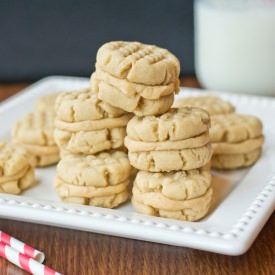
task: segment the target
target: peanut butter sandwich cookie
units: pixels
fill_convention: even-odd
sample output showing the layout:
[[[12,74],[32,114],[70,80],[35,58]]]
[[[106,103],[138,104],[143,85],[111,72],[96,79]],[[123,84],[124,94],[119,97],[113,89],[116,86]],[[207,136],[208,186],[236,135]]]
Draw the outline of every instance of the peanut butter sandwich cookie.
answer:
[[[233,113],[235,109],[235,108],[231,103],[224,100],[219,97],[211,95],[206,95],[208,96],[194,96],[190,97],[178,98],[174,101],[174,103],[172,107],[177,108],[189,106],[190,107],[199,107],[207,111],[211,116],[213,115],[226,114]]]
[[[12,130],[12,137],[14,142],[19,144],[26,148],[29,153],[33,156],[35,166],[45,166],[53,164],[58,162],[59,158],[59,149],[56,144],[54,140],[54,122],[55,116],[54,112],[49,111],[45,112],[36,111],[28,114],[24,117],[18,121],[17,121]]]
[[[138,173],[134,183],[132,202],[135,209],[139,212],[149,215],[157,216],[182,220],[193,221],[200,219],[206,215],[211,204],[213,191],[211,185],[210,165],[201,168],[187,171],[181,171],[166,173],[155,173],[140,171]]]
[[[57,174],[55,178],[54,187],[57,193],[63,201],[110,208],[116,207],[127,200],[129,196],[128,186],[132,170],[126,153],[119,151],[111,151],[107,152],[103,152],[96,155],[67,155],[57,164]]]
[[[264,137],[262,133],[262,123],[257,117],[249,115],[233,114],[226,115],[212,116],[212,125],[210,131],[210,137],[213,148],[212,167],[220,169],[232,169],[250,166],[255,163],[261,154],[261,149],[264,142]]]
[[[179,91],[179,78],[180,65],[179,61],[173,54],[166,50],[153,45],[148,45],[137,42],[114,41],[104,44],[98,51],[97,55],[96,70],[91,77],[91,88],[97,93],[99,98],[112,105],[120,108],[128,112],[133,112],[137,115],[141,116],[146,115],[155,115],[165,113],[172,105],[174,98],[174,94]]]
[[[124,138],[126,134],[126,125],[132,115],[101,100],[89,88],[71,93],[63,93],[56,99],[56,115],[54,136],[57,144],[61,149],[74,154],[94,154],[106,150],[122,147]]]
[[[0,142],[0,193],[18,194],[22,191],[34,185],[35,180],[34,174],[34,170],[31,164],[30,156],[26,150],[22,147],[18,145],[12,143]]]
[[[210,124],[210,118],[207,112],[199,108],[186,107],[184,108],[175,108],[171,109],[165,114],[158,116],[133,117],[129,122],[127,126],[127,135],[125,139],[125,145],[128,150],[128,154],[131,165],[140,170],[155,172],[167,172],[181,170],[189,170],[201,167],[208,163],[211,157],[212,153],[208,131]]]

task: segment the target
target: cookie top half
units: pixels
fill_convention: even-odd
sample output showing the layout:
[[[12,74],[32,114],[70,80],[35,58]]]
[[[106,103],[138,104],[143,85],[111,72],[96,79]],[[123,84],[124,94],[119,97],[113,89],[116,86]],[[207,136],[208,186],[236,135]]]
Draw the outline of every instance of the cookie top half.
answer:
[[[57,175],[65,182],[70,183],[76,185],[88,186],[103,187],[110,185],[116,185],[123,182],[129,178],[131,173],[131,167],[126,153],[119,151],[113,151],[103,152],[96,155],[73,155],[69,154],[65,155],[57,165]]]
[[[232,143],[241,142],[250,139],[256,138],[262,136],[262,122],[256,117],[251,115],[233,114],[228,114],[226,115],[222,115],[212,116],[211,119],[210,140],[214,143],[219,142],[227,142]]]
[[[127,133],[128,137],[134,140],[141,141],[153,142],[162,141],[166,141],[170,140],[172,141],[181,140],[197,136],[209,130],[210,124],[210,119],[209,114],[205,111],[199,108],[193,107],[185,107],[183,108],[172,108],[166,113],[162,115],[156,116],[147,116],[139,117],[135,116],[128,122],[127,129]]]
[[[148,45],[137,42],[115,41],[104,44],[98,49],[96,67],[118,78],[123,78],[133,82],[148,85],[165,85],[176,81],[178,78],[180,70],[180,62],[172,53],[165,49],[152,45]]]
[[[107,103],[99,99],[96,94],[89,89],[83,89],[78,91],[72,92],[66,92],[62,93],[57,97],[55,107],[56,114],[57,118],[66,122],[76,122],[88,120],[97,120],[107,118],[119,117],[127,113],[121,109],[114,107]]]
[[[42,111],[50,111],[54,112],[55,104],[56,99],[61,92],[55,92],[57,93],[47,94],[49,95],[40,96],[35,102],[35,111],[41,112]]]
[[[31,144],[36,145],[55,145],[54,136],[53,138],[54,124],[55,115],[53,111],[44,112],[42,111],[40,112],[37,111],[29,113],[19,120],[17,121],[12,130],[12,134],[13,140],[19,143]]]
[[[228,114],[234,112],[235,108],[231,103],[220,98],[216,96],[210,95],[206,96],[196,96],[192,97],[180,98],[176,99],[173,105],[173,107],[179,108],[182,107],[188,106],[199,107],[205,110],[211,115]]]

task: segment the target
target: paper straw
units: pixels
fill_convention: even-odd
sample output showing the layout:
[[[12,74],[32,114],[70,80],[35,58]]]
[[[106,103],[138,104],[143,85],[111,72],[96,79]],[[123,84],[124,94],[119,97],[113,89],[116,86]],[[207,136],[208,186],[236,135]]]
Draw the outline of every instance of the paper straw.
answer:
[[[0,242],[4,243],[8,245],[16,250],[21,253],[31,258],[32,258],[41,263],[44,261],[45,257],[44,253],[33,248],[16,239],[0,230]]]
[[[6,244],[2,242],[0,242],[0,256],[14,264],[24,270],[32,274],[37,275],[61,275],[61,274],[44,265],[25,255],[19,252],[13,248]]]

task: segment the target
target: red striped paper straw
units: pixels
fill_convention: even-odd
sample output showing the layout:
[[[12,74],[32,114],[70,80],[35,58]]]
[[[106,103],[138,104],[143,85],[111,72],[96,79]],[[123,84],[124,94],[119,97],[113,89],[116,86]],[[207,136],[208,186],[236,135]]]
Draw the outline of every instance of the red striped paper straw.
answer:
[[[37,275],[61,275],[61,274],[44,265],[25,255],[19,252],[13,248],[6,244],[2,242],[0,242],[0,256],[14,264],[24,270],[32,274]]]
[[[16,250],[21,253],[31,258],[32,258],[41,263],[44,261],[45,257],[44,253],[33,248],[16,239],[0,230],[0,242],[4,243],[8,245]]]

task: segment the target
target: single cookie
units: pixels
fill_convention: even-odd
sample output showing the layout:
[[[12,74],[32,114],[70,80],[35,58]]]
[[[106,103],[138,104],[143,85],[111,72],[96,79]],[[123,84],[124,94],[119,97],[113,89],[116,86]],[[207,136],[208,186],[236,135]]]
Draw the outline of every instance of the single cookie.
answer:
[[[137,42],[114,41],[107,43],[100,47],[97,53],[97,58],[96,67],[118,78],[126,79],[132,82],[148,85],[165,85],[176,81],[178,78],[180,70],[180,63],[178,59],[166,49],[163,49],[153,45],[148,45]]]
[[[149,142],[154,142],[173,141],[182,140],[190,138],[195,137],[209,130],[210,124],[210,118],[207,112],[199,108],[191,107],[178,108],[180,109],[175,108],[171,109],[163,115],[157,116],[150,116],[138,117],[136,116],[131,119],[127,125],[127,135],[133,140]]]
[[[94,71],[95,76],[91,76],[91,80],[95,78],[108,84],[116,88],[122,92],[123,94],[131,96],[135,96],[137,94],[146,99],[159,99],[164,96],[168,95],[172,93],[177,93],[179,90],[179,82],[178,78],[177,81],[170,83],[166,85],[150,86],[131,82],[126,79],[123,79],[117,78],[109,74],[98,68],[97,69],[95,73]]]
[[[170,141],[171,140],[160,142],[151,142],[137,141],[132,139],[127,136],[125,138],[124,142],[127,149],[131,152],[157,151],[170,150],[178,150],[195,148],[204,146],[210,142],[208,131],[204,133],[203,133],[198,136],[182,140]]]
[[[212,149],[210,143],[206,145],[201,147],[189,149],[177,150],[152,151],[146,152],[128,152],[128,154],[131,165],[140,170],[152,172],[167,172],[181,170],[189,170],[198,168],[203,166],[208,163],[211,158],[212,154]]]
[[[120,89],[97,78],[94,74],[91,79],[91,88],[94,92],[98,94],[98,98],[114,106],[122,109],[128,112],[132,112],[139,116],[148,115],[156,115],[164,113],[172,106],[174,99],[174,93],[168,94],[170,95],[163,96],[158,99],[148,99],[144,98],[139,94],[131,95],[123,93]]]
[[[126,130],[124,126],[119,128],[108,129],[106,128],[101,130],[91,131],[87,131],[71,132],[57,129],[56,128],[54,132],[55,140],[58,146],[62,149],[75,154],[93,154],[97,153],[101,151],[113,149],[122,147],[124,145],[123,141],[126,134]]]
[[[60,93],[53,93],[51,94],[42,96],[38,98],[35,102],[35,106],[34,111],[37,112],[50,112],[48,111],[54,112],[55,107],[55,103],[56,99]]]
[[[238,154],[217,154],[213,155],[211,161],[211,165],[213,168],[220,169],[233,169],[251,166],[252,165],[258,160],[261,154],[261,148],[258,148],[248,153]]]
[[[83,90],[72,92],[67,92],[60,94],[56,100],[55,109],[57,117],[61,120],[68,122],[77,122],[91,120],[100,120],[106,118],[112,118],[119,117],[125,114],[126,112],[118,108],[112,106],[105,102],[98,99],[97,95],[89,89],[83,89]]]
[[[141,193],[158,192],[169,199],[174,200],[188,200],[203,195],[211,185],[211,180],[210,165],[206,165],[205,167],[197,169],[186,171],[183,170],[181,171],[166,173],[154,173],[143,171],[138,172],[134,183]]]
[[[102,187],[110,186],[119,184],[126,181],[130,177],[132,168],[131,167],[126,153],[119,151],[111,151],[107,152],[103,152],[99,154],[95,155],[72,155],[66,154],[57,165],[57,176],[65,182],[77,185],[87,186]]]
[[[139,212],[149,215],[158,216],[182,220],[193,221],[200,219],[206,215],[210,207],[213,195],[213,191],[211,187],[202,196],[187,200],[181,200],[183,201],[169,199],[164,196],[159,192],[141,193],[138,188],[134,185],[133,192],[132,203],[135,209]]]
[[[106,196],[89,198],[79,197],[68,197],[60,198],[65,202],[73,203],[77,204],[90,205],[98,207],[113,208],[118,206],[125,202],[129,197],[129,193],[126,189],[120,193]]]
[[[206,95],[208,96],[196,96],[181,98],[177,98],[174,102],[174,103],[172,107],[176,108],[180,108],[188,106],[191,107],[197,107],[201,108],[205,110],[211,115],[228,114],[234,112],[235,108],[232,104],[216,96],[210,95]]]
[[[211,119],[210,140],[214,143],[223,142],[235,143],[244,141],[249,139],[253,139],[258,137],[262,135],[262,123],[257,117],[249,115],[233,114],[229,114],[227,115],[221,115],[213,116]]]

